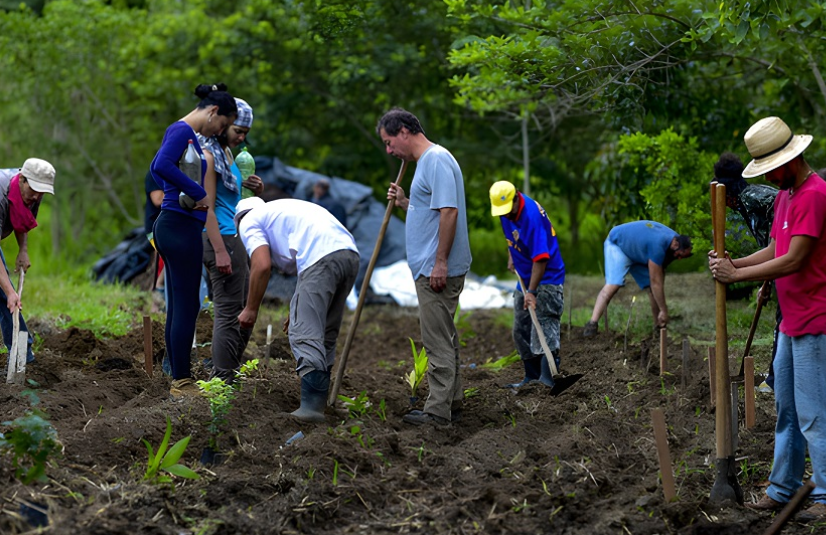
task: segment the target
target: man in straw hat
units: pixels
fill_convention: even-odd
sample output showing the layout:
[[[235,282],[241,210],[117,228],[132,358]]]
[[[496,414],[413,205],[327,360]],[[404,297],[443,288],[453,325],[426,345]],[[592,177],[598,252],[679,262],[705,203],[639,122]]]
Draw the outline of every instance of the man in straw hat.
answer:
[[[710,254],[709,265],[713,275],[720,282],[775,280],[779,304],[783,312],[774,365],[777,415],[774,462],[765,497],[749,506],[758,510],[772,511],[782,509],[801,485],[805,469],[807,444],[812,466],[812,480],[818,485],[812,494],[813,505],[798,515],[799,521],[826,520],[826,184],[811,168],[801,154],[812,141],[811,135],[794,135],[788,126],[778,117],[768,117],[757,122],[745,133],[745,143],[753,159],[742,174],[746,178],[762,176],[781,190],[774,205],[774,217],[768,246],[747,257],[733,260]]]
[[[35,158],[28,158],[20,169],[0,170],[0,235],[0,239],[4,239],[14,232],[19,248],[14,271],[27,271],[31,264],[28,256],[27,245],[28,232],[37,226],[36,217],[44,194],[54,194],[55,169],[48,161]],[[10,349],[13,335],[13,312],[21,308],[20,299],[10,280],[5,258],[0,249],[0,260],[3,264],[0,274],[0,326],[6,346]],[[28,341],[27,362],[35,360],[32,350],[33,339],[30,333]],[[20,329],[29,332],[21,313],[20,318]]]
[[[285,325],[293,355],[297,362],[296,370],[301,380],[301,407],[291,414],[297,419],[308,422],[323,422],[332,368],[334,364],[336,345],[347,297],[355,281],[359,267],[359,255],[353,237],[339,221],[322,206],[296,199],[280,199],[265,203],[259,196],[240,200],[237,206],[235,220],[238,232],[251,260],[248,300],[238,319],[242,329],[253,329],[273,266],[289,275],[297,275],[297,286],[290,304],[289,317]]]
[[[513,339],[525,370],[525,376],[521,382],[505,385],[510,388],[518,388],[538,382],[552,388],[554,382],[548,361],[543,355],[543,349],[536,330],[532,325],[529,309],[533,309],[558,370],[559,364],[560,332],[560,319],[564,308],[563,291],[565,268],[560,252],[555,230],[543,207],[537,202],[518,190],[509,181],[500,181],[493,184],[489,191],[492,215],[499,218],[508,246],[508,269],[517,273],[520,279],[528,288],[523,288],[520,283],[514,293],[514,308]]]

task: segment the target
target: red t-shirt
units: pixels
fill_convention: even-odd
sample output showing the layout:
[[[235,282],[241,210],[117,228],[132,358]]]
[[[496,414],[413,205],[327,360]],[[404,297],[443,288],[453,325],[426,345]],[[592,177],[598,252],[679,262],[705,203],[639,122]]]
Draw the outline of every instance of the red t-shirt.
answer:
[[[770,237],[776,240],[776,257],[780,257],[788,252],[792,236],[809,236],[817,238],[817,244],[803,267],[798,272],[776,279],[776,286],[780,308],[784,316],[779,329],[788,336],[817,335],[826,334],[826,182],[813,172],[802,185],[791,196],[788,191],[780,191],[775,199],[773,224]]]

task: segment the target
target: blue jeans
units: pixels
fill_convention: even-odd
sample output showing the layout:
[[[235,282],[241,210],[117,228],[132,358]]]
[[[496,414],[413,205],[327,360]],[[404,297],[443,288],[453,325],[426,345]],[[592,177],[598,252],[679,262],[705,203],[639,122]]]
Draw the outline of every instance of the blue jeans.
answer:
[[[812,465],[812,479],[817,485],[811,497],[815,502],[826,503],[826,335],[805,335],[791,338],[780,332],[777,343],[777,352],[774,362],[775,381],[774,385],[777,416],[775,435],[774,464],[769,480],[768,496],[779,502],[788,502],[801,485],[804,473],[807,444]]]
[[[11,351],[11,343],[13,336],[13,317],[7,306],[7,296],[0,288],[0,327],[5,345]],[[35,358],[32,350],[33,338],[27,327],[23,318],[22,313],[20,313],[19,319],[21,331],[25,331],[29,333],[28,340],[27,357],[26,362],[31,363]],[[0,260],[2,260],[4,267],[11,278],[2,249],[0,249]]]

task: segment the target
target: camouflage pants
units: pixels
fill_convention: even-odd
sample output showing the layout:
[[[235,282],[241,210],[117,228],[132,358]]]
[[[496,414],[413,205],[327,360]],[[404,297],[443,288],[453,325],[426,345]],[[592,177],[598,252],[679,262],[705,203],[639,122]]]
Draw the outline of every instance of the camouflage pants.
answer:
[[[560,346],[560,319],[564,310],[563,285],[539,285],[537,295],[536,314],[549,348],[556,357]],[[514,291],[514,314],[513,337],[516,348],[521,358],[525,360],[544,355],[542,347],[531,319],[529,310],[524,309],[524,294],[520,291]]]

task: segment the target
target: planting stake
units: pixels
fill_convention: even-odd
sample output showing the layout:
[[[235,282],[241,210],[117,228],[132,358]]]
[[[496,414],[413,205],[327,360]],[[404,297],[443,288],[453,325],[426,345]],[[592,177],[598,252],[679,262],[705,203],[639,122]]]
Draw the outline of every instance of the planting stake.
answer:
[[[339,359],[337,371],[329,392],[328,401],[328,406],[334,406],[346,368],[347,359],[368,291],[370,279],[377,260],[395,203],[391,198],[388,202],[384,217],[371,258],[368,265],[359,295],[358,303],[349,328],[343,350]],[[400,184],[407,168],[408,162],[403,160],[395,182],[396,186]]]
[[[711,346],[708,349],[708,366],[709,370],[710,390],[710,402],[712,407],[716,404],[716,399],[715,362],[715,347]]]
[[[728,359],[726,305],[726,285],[715,280],[716,300],[716,359],[720,365],[715,367],[716,399],[717,408],[715,412],[716,420],[716,458],[717,476],[710,493],[710,500],[714,503],[734,502],[743,504],[743,494],[736,477],[736,465],[732,443],[732,425],[731,384],[729,376]],[[712,181],[711,188],[714,249],[719,259],[726,257],[725,241],[726,186]]]
[[[676,497],[675,482],[671,462],[667,439],[667,432],[664,414],[661,408],[656,408],[651,410],[655,439],[662,478],[664,495],[666,502],[672,502]]]
[[[634,310],[634,306],[636,301],[636,295],[633,295],[630,310],[624,333],[624,351],[627,351],[627,335],[630,325]]]
[[[753,357],[749,356],[744,358],[744,395],[745,417],[745,425],[747,429],[752,428],[755,424],[754,372],[754,368]]]
[[[263,374],[267,371],[270,363],[271,357],[271,353],[272,331],[272,324],[268,324],[267,329],[267,333],[265,351],[265,357],[263,367]]]
[[[7,383],[12,383],[23,385],[25,381],[26,361],[28,345],[28,333],[25,331],[20,332],[20,314],[19,309],[13,313],[13,323],[12,344],[8,356]],[[21,269],[19,275],[18,292],[18,296],[22,299],[25,272]]]
[[[664,326],[660,331],[660,376],[663,377],[666,372],[667,343],[667,330]]]
[[[688,380],[689,365],[690,349],[690,344],[687,338],[684,338],[682,342],[682,377],[681,386],[685,387]]]
[[[736,452],[739,447],[739,389],[733,385],[730,389],[731,405],[731,422],[732,452]]]
[[[552,353],[547,344],[541,324],[539,322],[534,309],[528,307],[532,322],[537,333],[538,338],[549,365],[552,375],[558,375],[558,371]],[[523,293],[527,292],[527,287],[517,271],[516,275]]]
[[[815,484],[810,479],[798,489],[792,498],[776,517],[774,521],[764,533],[763,535],[774,535],[778,533],[782,527],[796,511],[808,496],[815,488]]]
[[[743,354],[743,359],[740,365],[739,371],[736,377],[732,378],[733,382],[738,382],[743,380],[744,376],[744,366],[745,358],[749,356],[750,350],[753,340],[759,319],[764,303],[768,300],[769,286],[769,281],[764,281],[759,293],[759,295],[756,306],[755,314],[752,321]]]
[[[151,377],[153,374],[153,357],[152,334],[152,328],[150,316],[144,314],[143,319],[144,349],[145,357],[145,369],[147,374]]]

